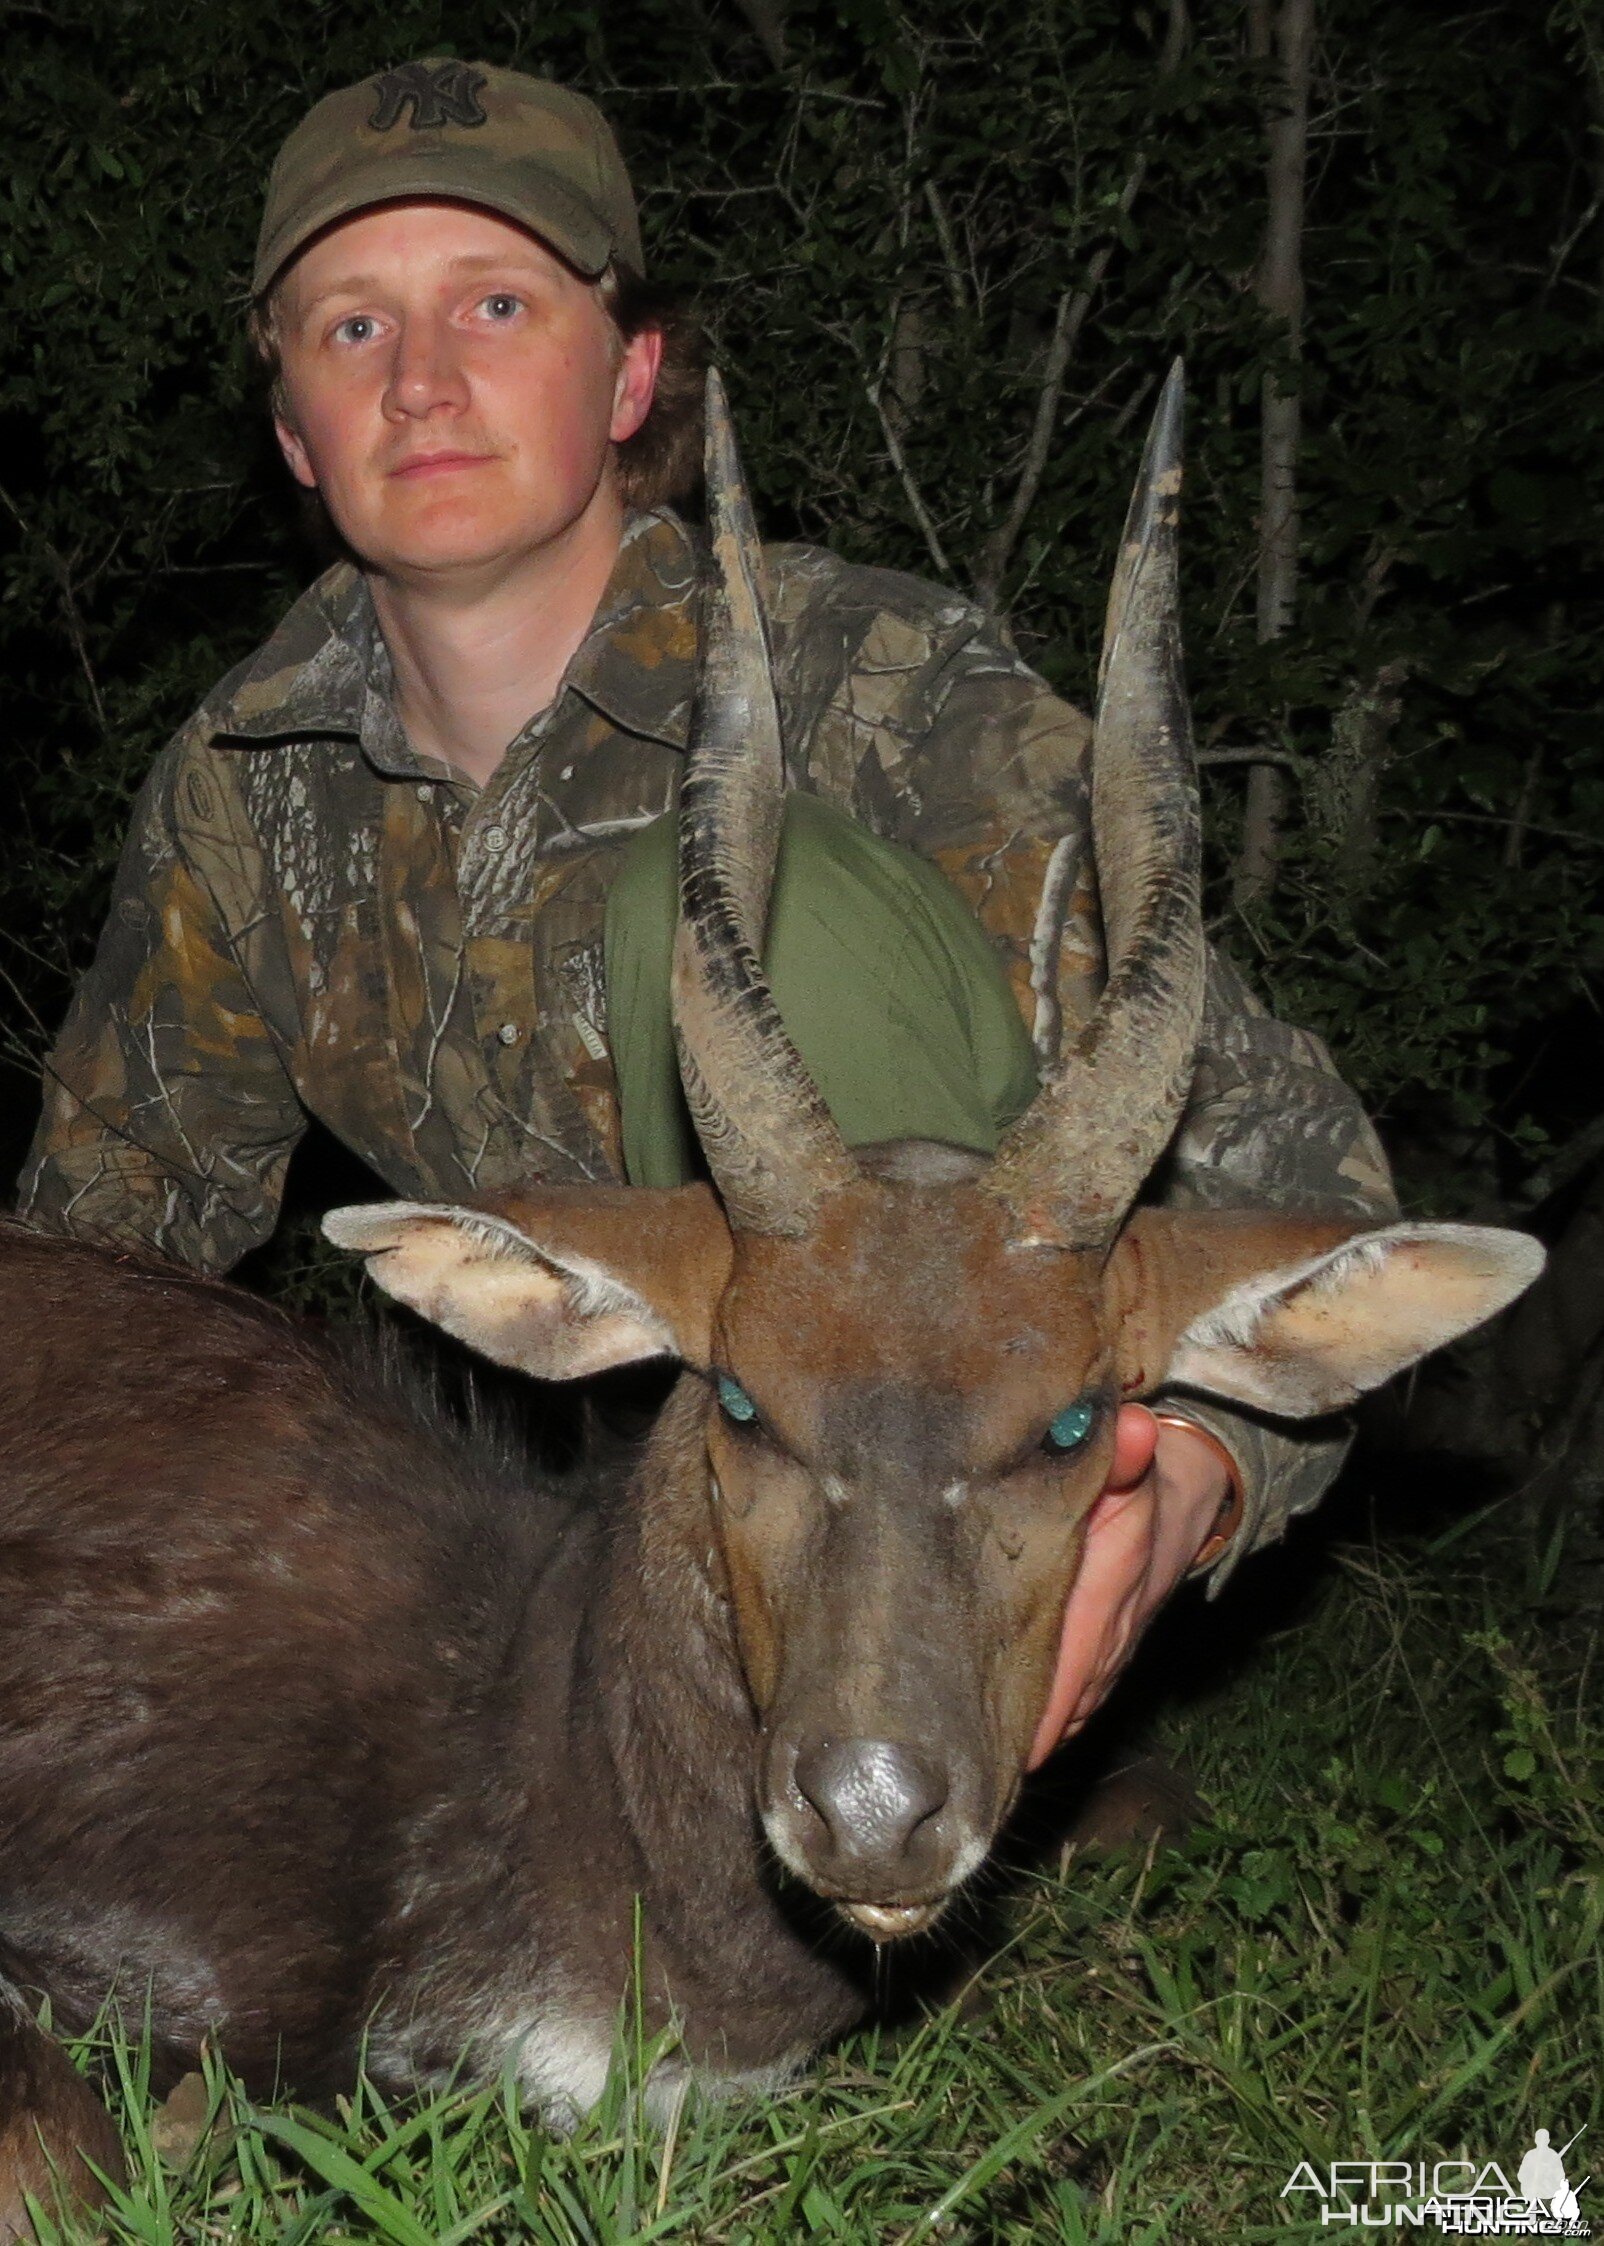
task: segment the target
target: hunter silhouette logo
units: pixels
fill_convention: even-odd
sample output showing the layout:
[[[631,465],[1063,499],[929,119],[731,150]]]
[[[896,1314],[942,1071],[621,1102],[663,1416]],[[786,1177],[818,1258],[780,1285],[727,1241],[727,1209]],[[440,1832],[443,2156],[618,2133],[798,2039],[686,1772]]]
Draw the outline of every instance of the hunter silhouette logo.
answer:
[[[1460,2158],[1336,2161],[1319,2171],[1308,2161],[1300,2162],[1279,2197],[1309,2194],[1319,2199],[1319,2226],[1420,2231],[1427,2228],[1453,2236],[1589,2239],[1594,2230],[1581,2211],[1580,2194],[1591,2179],[1570,2183],[1564,2161],[1585,2130],[1585,2123],[1563,2146],[1554,2149],[1548,2128],[1540,2128],[1519,2163],[1514,2184],[1498,2162]],[[1299,2206],[1305,2221],[1314,2221],[1314,2209]]]
[[[372,82],[379,100],[369,120],[370,129],[382,132],[392,129],[409,109],[411,130],[434,130],[450,124],[468,127],[483,126],[489,118],[476,97],[487,81],[485,75],[460,62],[449,61],[437,64],[411,63],[382,73]]]

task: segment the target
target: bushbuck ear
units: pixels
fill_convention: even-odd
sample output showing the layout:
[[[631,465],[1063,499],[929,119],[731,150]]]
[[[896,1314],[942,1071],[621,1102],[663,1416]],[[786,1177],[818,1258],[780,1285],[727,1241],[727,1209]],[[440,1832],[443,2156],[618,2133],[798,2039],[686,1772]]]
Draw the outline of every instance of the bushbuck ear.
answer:
[[[483,1207],[394,1203],[344,1207],[326,1215],[322,1229],[334,1244],[362,1253],[376,1285],[494,1361],[545,1379],[571,1379],[666,1353],[705,1366],[712,1314],[729,1266],[729,1234],[710,1191],[699,1186],[675,1190],[560,1188],[509,1195]]]
[[[1397,1372],[1493,1316],[1537,1277],[1546,1258],[1540,1242],[1516,1231],[1454,1224],[1402,1223],[1352,1237],[1303,1260],[1245,1277],[1191,1319],[1175,1345],[1165,1380],[1259,1407],[1271,1413],[1301,1417],[1343,1408]]]

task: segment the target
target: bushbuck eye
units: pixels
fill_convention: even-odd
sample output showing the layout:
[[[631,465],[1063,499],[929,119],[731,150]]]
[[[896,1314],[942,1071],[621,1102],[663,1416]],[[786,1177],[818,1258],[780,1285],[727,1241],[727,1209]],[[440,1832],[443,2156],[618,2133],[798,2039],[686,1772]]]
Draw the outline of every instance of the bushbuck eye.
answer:
[[[717,1390],[720,1406],[729,1419],[738,1424],[749,1424],[757,1418],[756,1405],[741,1385],[729,1375],[719,1374],[717,1380]]]
[[[1064,1407],[1050,1423],[1044,1441],[1044,1448],[1054,1452],[1068,1452],[1082,1446],[1096,1421],[1097,1413],[1095,1403],[1082,1400]]]

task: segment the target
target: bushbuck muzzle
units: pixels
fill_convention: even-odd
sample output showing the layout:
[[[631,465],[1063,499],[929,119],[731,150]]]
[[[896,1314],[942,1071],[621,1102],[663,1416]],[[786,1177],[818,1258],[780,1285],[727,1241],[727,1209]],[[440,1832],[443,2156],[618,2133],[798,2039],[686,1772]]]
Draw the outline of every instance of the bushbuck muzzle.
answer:
[[[783,799],[783,761],[761,596],[761,563],[720,384],[709,379],[710,548],[703,661],[680,807],[681,910],[673,992],[682,1079],[715,1190],[523,1192],[477,1211],[409,1206],[335,1213],[330,1235],[367,1253],[377,1282],[489,1354],[552,1378],[670,1351],[700,1384],[710,1578],[729,1601],[756,1718],[756,1805],[781,1861],[877,1939],[922,1928],[983,1857],[1016,1791],[1048,1693],[1088,1512],[1104,1484],[1119,1404],[1177,1382],[1283,1414],[1328,1412],[1499,1307],[1535,1275],[1541,1252],[1521,1235],[1410,1224],[1358,1236],[1354,1221],[1131,1212],[1139,1190],[1174,1132],[1190,1083],[1204,992],[1197,801],[1180,654],[1176,561],[1182,395],[1178,366],[1163,387],[1114,572],[1100,679],[1093,771],[1093,843],[1108,940],[1108,983],[1091,1018],[1039,1037],[1042,1090],[990,1160],[941,1146],[849,1149],[785,1031],[760,961]],[[1064,1022],[1054,993],[1042,1022]]]

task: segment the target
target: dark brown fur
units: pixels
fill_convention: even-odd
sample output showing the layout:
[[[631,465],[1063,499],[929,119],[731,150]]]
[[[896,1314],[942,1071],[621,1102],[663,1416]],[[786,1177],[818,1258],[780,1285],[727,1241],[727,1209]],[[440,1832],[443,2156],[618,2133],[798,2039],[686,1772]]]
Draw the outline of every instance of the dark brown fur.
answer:
[[[226,1286],[0,1225],[0,1862],[0,1981],[49,1995],[58,2022],[81,2028],[114,1991],[132,2025],[149,2012],[158,2084],[195,2065],[205,2037],[256,2090],[323,2094],[351,2079],[365,2033],[370,2071],[396,2084],[453,2067],[465,2048],[494,2069],[546,2021],[605,2040],[628,1977],[634,1897],[641,1896],[651,2015],[680,2019],[690,2060],[718,2071],[763,2067],[822,2039],[861,2011],[861,1979],[849,1959],[817,1950],[775,1896],[752,1805],[754,1722],[722,1603],[708,1581],[699,1399],[681,1394],[665,1411],[633,1499],[535,1485],[446,1429],[416,1399],[318,1334]]]
[[[107,2114],[57,2046],[40,2029],[24,2005],[0,1989],[0,2241],[34,2237],[28,2211],[30,2199],[51,2217],[96,2204],[104,2196],[94,2168],[118,2184],[126,2178],[122,2150]]]

